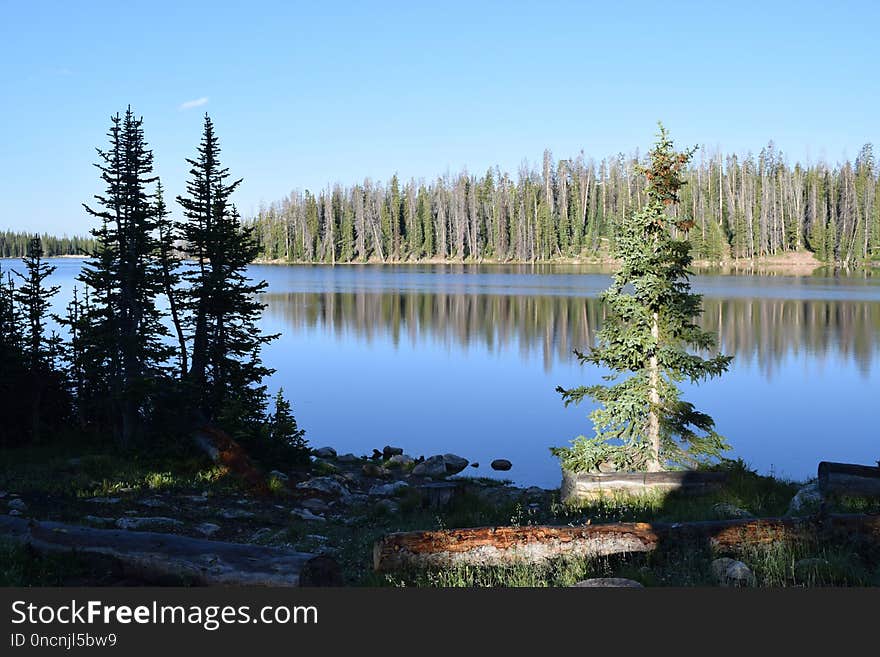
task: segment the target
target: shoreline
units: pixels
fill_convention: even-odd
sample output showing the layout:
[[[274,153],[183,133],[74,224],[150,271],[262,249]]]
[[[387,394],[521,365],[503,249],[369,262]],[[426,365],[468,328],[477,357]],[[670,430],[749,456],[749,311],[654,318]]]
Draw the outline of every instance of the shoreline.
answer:
[[[811,252],[801,251],[754,259],[694,260],[692,264],[695,273],[720,273],[726,275],[746,275],[750,274],[810,276],[822,268],[837,272],[870,272],[877,268],[876,264],[866,263],[856,266],[847,266],[822,262]],[[467,260],[433,258],[417,260],[385,260],[371,259],[364,261],[350,261],[331,263],[320,261],[312,261],[258,258],[251,264],[260,265],[285,266],[397,266],[401,267],[433,265],[452,266],[483,266],[490,267],[503,266],[540,268],[545,267],[594,267],[603,272],[611,272],[618,263],[614,258],[601,257],[580,257],[558,258],[542,261],[527,261],[487,259]]]

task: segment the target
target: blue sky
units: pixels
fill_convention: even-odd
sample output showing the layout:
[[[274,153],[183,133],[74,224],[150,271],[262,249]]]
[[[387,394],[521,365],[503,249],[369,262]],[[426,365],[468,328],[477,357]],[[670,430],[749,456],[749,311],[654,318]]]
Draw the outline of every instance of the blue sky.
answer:
[[[524,159],[538,163],[545,147],[561,158],[579,153],[600,157],[650,146],[658,118],[663,120],[679,144],[701,144],[738,152],[757,151],[771,139],[792,159],[837,161],[855,155],[864,141],[880,142],[877,30],[880,24],[880,2],[581,2],[347,3],[325,2],[37,2],[0,0],[0,227],[84,234],[92,224],[79,205],[100,190],[93,149],[104,144],[109,115],[129,104],[145,118],[145,131],[170,198],[182,191],[187,169],[184,160],[195,151],[205,110],[212,114],[231,173],[246,179],[235,199],[245,215],[297,188],[317,189],[334,182],[351,183],[365,178],[428,177],[464,167],[479,173],[495,163],[514,172]]]

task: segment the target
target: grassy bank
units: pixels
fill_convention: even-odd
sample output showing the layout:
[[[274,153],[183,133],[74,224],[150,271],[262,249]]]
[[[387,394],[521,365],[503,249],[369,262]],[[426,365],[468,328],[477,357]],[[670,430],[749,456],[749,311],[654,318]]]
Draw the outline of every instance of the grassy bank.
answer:
[[[588,577],[628,577],[648,586],[713,586],[712,559],[722,556],[742,560],[753,570],[758,586],[844,586],[880,585],[880,554],[875,544],[777,544],[717,555],[705,546],[679,546],[650,553],[592,559],[558,560],[541,565],[500,568],[464,568],[380,575],[372,570],[372,546],[377,539],[390,532],[502,525],[577,525],[624,521],[669,522],[721,519],[744,513],[756,516],[783,516],[799,484],[757,474],[740,462],[728,462],[729,480],[724,489],[699,497],[676,494],[602,500],[579,506],[561,504],[556,490],[520,489],[499,481],[456,477],[460,491],[448,507],[427,509],[416,485],[401,490],[382,500],[364,495],[344,506],[333,504],[321,522],[293,515],[302,500],[295,486],[274,486],[271,496],[250,495],[231,474],[202,457],[185,451],[151,458],[107,451],[48,449],[9,450],[0,454],[0,490],[7,494],[0,507],[13,496],[26,503],[25,517],[110,527],[115,517],[168,516],[179,522],[167,531],[202,537],[198,526],[209,521],[218,527],[212,539],[265,544],[330,555],[340,563],[346,585],[364,586],[566,586]],[[135,584],[107,563],[34,554],[24,548],[0,543],[0,585]],[[341,464],[322,463],[314,473],[291,473],[291,477],[319,475],[343,477],[359,471],[365,461],[352,464],[348,474]],[[879,512],[877,501],[849,500],[837,504],[833,511]]]

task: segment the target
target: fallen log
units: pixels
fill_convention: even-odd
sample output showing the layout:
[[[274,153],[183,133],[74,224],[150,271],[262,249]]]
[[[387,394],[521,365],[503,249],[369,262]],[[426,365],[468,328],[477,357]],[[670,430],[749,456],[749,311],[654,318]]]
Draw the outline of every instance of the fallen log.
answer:
[[[835,496],[872,497],[880,497],[880,467],[830,462],[823,462],[818,465],[818,481],[820,490],[825,497]]]
[[[125,574],[155,582],[181,581],[198,585],[247,585],[292,587],[332,585],[341,583],[338,565],[332,559],[279,548],[215,541],[161,533],[119,530],[106,530],[48,521],[36,521],[8,516],[0,516],[0,537],[29,547],[39,553],[65,552],[108,557],[119,564]]]
[[[820,517],[808,517],[747,519],[674,523],[622,523],[579,526],[549,526],[491,527],[388,534],[374,544],[374,570],[381,572],[410,569],[441,568],[459,565],[486,566],[502,566],[517,563],[538,563],[560,557],[576,557],[587,558],[626,553],[653,551],[660,546],[687,545],[694,541],[707,543],[718,550],[790,540],[816,539],[822,537],[863,535],[874,541],[880,541],[880,515],[851,514]]]

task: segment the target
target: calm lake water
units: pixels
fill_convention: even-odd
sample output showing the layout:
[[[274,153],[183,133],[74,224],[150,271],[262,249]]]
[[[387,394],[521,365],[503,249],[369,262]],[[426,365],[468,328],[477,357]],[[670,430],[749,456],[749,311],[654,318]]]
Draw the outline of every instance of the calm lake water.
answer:
[[[591,432],[588,404],[564,408],[554,387],[599,382],[600,371],[578,365],[570,351],[590,345],[603,318],[598,294],[609,285],[609,276],[589,267],[471,266],[353,266],[252,266],[253,275],[269,281],[264,329],[284,335],[266,350],[265,361],[277,370],[270,383],[273,391],[282,385],[311,444],[364,454],[390,443],[415,456],[454,452],[481,464],[465,474],[507,477],[520,484],[556,487],[560,481],[559,465],[547,448]],[[701,275],[693,278],[695,290],[705,295],[703,325],[717,334],[724,351],[736,357],[726,376],[686,390],[685,398],[713,416],[732,447],[730,457],[740,457],[760,471],[798,479],[814,476],[820,459],[873,464],[880,456],[880,432],[877,427],[880,348],[880,282],[875,278],[832,276],[759,276]],[[59,259],[56,277],[68,293],[80,262]],[[493,473],[488,463],[495,458],[508,458],[515,465],[509,473]]]

